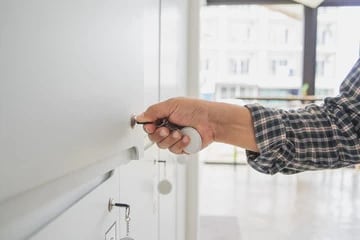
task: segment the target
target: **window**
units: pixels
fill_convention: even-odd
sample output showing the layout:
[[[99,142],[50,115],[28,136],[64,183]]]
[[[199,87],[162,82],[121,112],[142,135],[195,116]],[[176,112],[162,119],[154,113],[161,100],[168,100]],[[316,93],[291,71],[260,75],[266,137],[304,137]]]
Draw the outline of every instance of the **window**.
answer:
[[[302,75],[302,64],[303,49],[302,45],[303,39],[303,5],[295,4],[293,5],[257,5],[205,6],[201,8],[200,49],[201,62],[200,83],[200,96],[204,99],[208,99],[243,105],[250,102],[236,98],[245,97],[287,96],[294,93],[301,87]],[[210,147],[201,152],[200,158],[204,159],[211,149],[218,150]],[[224,156],[209,154],[210,158],[224,159]],[[230,157],[232,152],[227,152],[228,153]]]
[[[230,90],[230,96],[228,97],[232,98],[235,98],[236,96],[236,88],[235,87],[231,87]]]
[[[285,25],[279,24],[272,24],[269,38],[270,38],[270,42],[271,42],[277,45],[286,44],[290,43],[289,42],[289,33],[290,35],[289,27]]]
[[[327,45],[334,45],[336,40],[335,39],[336,32],[335,28],[335,24],[331,23],[320,23],[318,27],[318,33],[317,44],[326,46]]]
[[[221,98],[227,98],[227,88],[225,87],[221,87]]]
[[[233,75],[244,75],[249,73],[249,68],[250,60],[247,58],[243,59],[231,58],[229,60],[229,73]]]
[[[271,60],[270,67],[271,70],[270,71],[273,76],[291,77],[295,76],[295,72],[296,73],[294,64],[290,63],[291,61],[291,57],[287,57],[289,58],[275,58]]]
[[[338,93],[340,84],[348,72],[360,55],[360,28],[356,27],[360,20],[360,7],[320,7],[318,10],[317,23],[318,21],[317,42],[317,52],[315,84],[315,90],[317,95],[326,96],[337,95]]]
[[[202,70],[205,71],[209,71],[210,69],[211,64],[210,63],[210,59],[209,58],[205,58],[202,63],[203,63],[202,66]]]
[[[316,75],[319,76],[323,77],[325,74],[325,61],[323,60],[318,60],[316,64]]]
[[[229,39],[230,43],[250,43],[256,39],[254,35],[254,32],[256,28],[253,22],[248,22],[235,19],[230,19],[228,22],[228,31]]]

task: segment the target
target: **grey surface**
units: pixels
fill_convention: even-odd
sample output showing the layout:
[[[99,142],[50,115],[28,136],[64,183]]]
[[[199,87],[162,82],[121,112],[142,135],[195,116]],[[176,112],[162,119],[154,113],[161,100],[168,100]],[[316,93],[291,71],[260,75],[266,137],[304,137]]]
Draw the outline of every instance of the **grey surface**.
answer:
[[[200,216],[236,216],[239,224],[240,240],[305,240],[352,240],[359,239],[360,225],[360,171],[348,168],[340,170],[309,172],[291,176],[281,175],[269,176],[258,173],[246,166],[237,166],[206,165],[201,167],[200,204]]]

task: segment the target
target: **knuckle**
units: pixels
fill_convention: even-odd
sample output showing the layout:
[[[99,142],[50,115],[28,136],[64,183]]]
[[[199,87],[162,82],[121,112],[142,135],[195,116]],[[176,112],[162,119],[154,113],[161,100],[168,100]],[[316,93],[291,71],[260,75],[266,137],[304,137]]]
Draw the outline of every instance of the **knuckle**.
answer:
[[[170,148],[169,149],[172,153],[179,154],[183,153],[182,152],[182,150],[176,146],[175,145]]]

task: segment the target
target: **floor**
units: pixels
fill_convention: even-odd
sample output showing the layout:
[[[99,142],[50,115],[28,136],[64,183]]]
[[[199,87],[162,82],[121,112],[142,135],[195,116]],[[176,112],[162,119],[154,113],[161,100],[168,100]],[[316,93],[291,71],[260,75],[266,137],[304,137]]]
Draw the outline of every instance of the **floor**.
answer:
[[[270,176],[259,173],[247,166],[215,165],[205,164],[201,166],[200,209],[200,240],[207,240],[219,239],[226,240],[311,240],[347,240],[360,239],[360,171],[351,168],[303,173],[289,176],[281,175]]]

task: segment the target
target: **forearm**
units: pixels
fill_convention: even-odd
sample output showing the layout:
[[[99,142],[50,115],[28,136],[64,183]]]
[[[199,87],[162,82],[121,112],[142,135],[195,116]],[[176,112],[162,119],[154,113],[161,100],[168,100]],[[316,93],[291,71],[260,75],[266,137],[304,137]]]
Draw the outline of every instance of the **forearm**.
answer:
[[[256,152],[258,152],[258,150],[255,139],[252,117],[250,111],[245,107],[230,104],[222,103],[217,103],[211,102],[209,108],[209,119],[213,122],[215,135],[214,138],[215,141],[234,145]]]

